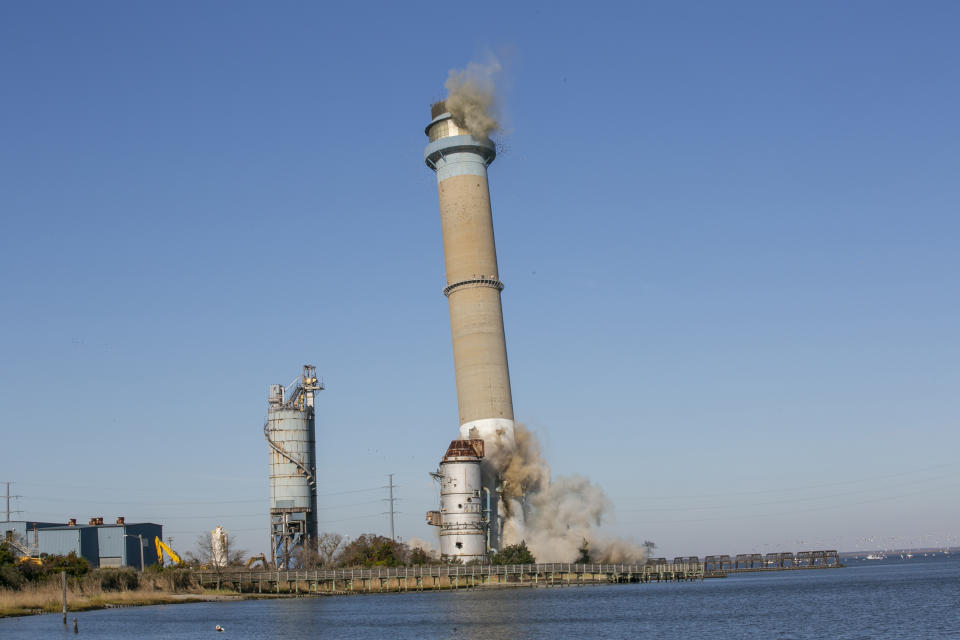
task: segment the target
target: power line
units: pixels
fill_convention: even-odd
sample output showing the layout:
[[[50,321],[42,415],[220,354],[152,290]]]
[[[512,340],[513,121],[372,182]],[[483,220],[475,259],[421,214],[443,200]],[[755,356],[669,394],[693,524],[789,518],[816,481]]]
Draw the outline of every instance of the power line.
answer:
[[[337,505],[323,506],[319,507],[319,511],[329,511],[334,509],[347,508],[365,505],[381,503],[384,500],[380,499],[376,499],[378,500],[373,500],[356,503]]]
[[[189,501],[147,501],[136,499],[132,499],[124,501],[92,499],[83,499],[61,498],[37,497],[29,496],[29,499],[40,502],[50,502],[80,504],[127,505],[129,504],[165,506],[192,505],[225,504],[238,504],[261,503],[267,502],[270,498],[266,497],[255,499],[233,500]]]
[[[225,504],[262,503],[267,503],[267,498],[255,500],[220,501],[210,502],[174,502],[154,503],[160,506],[174,507],[182,505]],[[321,511],[328,511],[382,503],[383,499],[376,499],[352,503],[331,505],[319,507]],[[120,505],[135,505],[141,509],[144,503],[139,501],[119,502],[105,502],[97,500],[81,501],[85,505],[94,505],[93,510],[97,509],[97,505],[105,504]],[[75,505],[78,502],[54,498],[30,498],[35,502],[68,502]],[[209,517],[232,517],[236,515],[248,515],[246,514],[230,514],[226,515]],[[153,515],[154,518],[162,518],[162,515]],[[52,514],[55,512],[34,512]],[[169,516],[175,518],[185,516]]]
[[[268,497],[254,499],[232,500],[188,501],[146,501],[133,499],[125,501],[110,501],[95,499],[72,499],[41,497],[27,496],[32,500],[38,502],[50,502],[89,505],[128,505],[132,504],[141,505],[169,506],[192,505],[249,504],[262,504],[268,502]],[[383,501],[380,499],[356,503],[352,503],[344,505],[334,505],[325,509],[378,503]],[[320,494],[324,497],[343,494]],[[372,490],[378,490],[383,487],[378,487]]]
[[[145,521],[154,520],[196,520],[212,518],[223,519],[258,517],[263,514],[255,513],[210,514],[206,513],[194,515],[167,515],[155,513],[146,518],[142,518],[135,514],[127,516],[131,520],[141,520]],[[377,499],[353,503],[332,505],[321,507],[321,511],[325,512],[382,503],[384,499]],[[60,517],[61,514],[50,512],[30,511],[36,515]],[[191,503],[171,503],[172,506]],[[259,500],[255,502],[265,502],[265,500]],[[400,485],[392,485],[396,488]],[[383,487],[377,487],[376,491]],[[348,520],[353,518],[344,518]]]
[[[333,523],[356,520],[378,517],[383,514],[378,513],[368,514],[359,516],[329,520],[322,520],[321,524]],[[239,532],[262,531],[262,527],[255,528],[231,528],[230,532]],[[180,535],[189,535],[196,532],[186,531],[170,531],[169,534]]]
[[[912,481],[846,492],[803,497],[795,497],[742,504],[726,504],[683,507],[657,507],[635,508],[616,508],[617,512],[675,512],[731,509],[760,506],[791,504],[802,502],[820,501],[833,498],[887,491],[905,487],[925,484],[955,477],[951,474]]]
[[[381,516],[383,514],[368,514],[366,515],[357,516],[353,517],[345,518],[330,520],[324,520],[324,523],[333,523],[347,521],[363,519]]]
[[[732,514],[714,517],[694,519],[650,521],[641,521],[644,525],[655,524],[682,524],[729,520],[734,519],[738,520],[785,516],[793,515],[799,513],[807,513],[837,509],[846,509],[867,504],[881,503],[928,493],[928,488],[923,490],[892,496],[886,496],[882,498],[869,500],[863,500],[851,503],[818,506],[804,509],[791,509],[790,511],[772,512],[757,514]],[[960,485],[949,485],[943,488],[960,488]],[[636,521],[624,521],[620,524],[629,524]]]
[[[156,489],[128,487],[119,488],[115,486],[108,487],[104,486],[85,486],[70,484],[69,489],[109,490],[112,491],[122,490],[130,492],[139,493],[145,492],[156,493]],[[327,497],[382,490],[381,486],[350,490],[318,494],[318,497]],[[31,483],[17,483],[23,486],[64,489],[64,484],[36,483]],[[173,504],[209,504],[229,502],[256,502],[260,500],[245,500],[223,501],[186,502],[170,503]],[[136,499],[136,502],[142,504],[164,504],[165,502],[152,501]],[[115,504],[123,504],[123,502],[114,501]],[[60,499],[63,501],[71,501],[71,499]],[[105,503],[111,503],[106,501],[99,501]],[[75,501],[81,501],[81,499],[76,499]],[[10,496],[13,497],[23,497],[21,496]]]
[[[866,477],[852,480],[793,487],[736,492],[731,492],[704,494],[670,495],[652,496],[637,496],[632,499],[647,500],[666,500],[723,497],[746,495],[753,495],[797,491],[820,488],[848,485],[921,473],[930,470],[956,466],[956,463],[944,463],[898,473]]]
[[[338,492],[334,493],[318,494],[318,497],[324,497],[357,493],[374,491],[384,488],[382,487],[370,487],[372,488],[359,489],[355,490]]]

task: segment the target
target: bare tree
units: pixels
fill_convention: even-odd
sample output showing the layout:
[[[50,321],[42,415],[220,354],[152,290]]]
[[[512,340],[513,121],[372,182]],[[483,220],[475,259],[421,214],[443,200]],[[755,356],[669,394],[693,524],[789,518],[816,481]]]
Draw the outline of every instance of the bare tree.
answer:
[[[319,535],[317,543],[318,550],[324,565],[328,566],[332,564],[334,556],[340,547],[343,541],[343,535],[336,533],[325,532]]]
[[[333,559],[341,545],[343,538],[341,534],[327,532],[321,534],[315,539],[309,539],[294,551],[293,556],[297,568],[308,569],[314,569],[333,565]]]
[[[221,558],[215,558],[211,533],[199,534],[196,542],[197,554],[191,553],[187,556],[189,560],[196,561],[202,564],[209,564],[219,569],[228,566],[242,565],[249,552],[239,548],[234,536],[228,532],[224,532],[224,538],[223,553]]]
[[[297,547],[293,552],[294,566],[298,569],[317,569],[323,566],[323,558],[319,552],[315,539],[307,539],[304,544]]]

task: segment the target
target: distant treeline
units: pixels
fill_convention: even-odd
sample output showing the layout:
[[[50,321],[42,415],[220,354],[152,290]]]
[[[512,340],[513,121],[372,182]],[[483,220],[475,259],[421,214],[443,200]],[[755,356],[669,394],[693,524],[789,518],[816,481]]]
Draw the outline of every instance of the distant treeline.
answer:
[[[292,569],[328,569],[358,567],[390,567],[461,564],[461,559],[440,556],[435,552],[418,545],[408,545],[377,534],[363,534],[347,543],[341,534],[323,533],[315,540],[298,548],[294,555]],[[67,555],[45,555],[40,558],[20,558],[6,541],[0,544],[0,588],[19,589],[31,584],[36,585],[58,578],[63,570],[76,583],[81,580],[105,591],[133,590],[140,587],[140,573],[133,568],[92,569],[86,560],[72,552]],[[235,549],[230,539],[230,551],[224,566],[214,566],[210,548],[201,548],[199,553],[187,553],[180,568],[194,568],[217,569],[244,566],[252,568],[267,565],[259,556],[248,559],[245,551]],[[520,564],[532,564],[537,561],[524,542],[506,547],[486,562],[497,565]],[[147,567],[144,575],[166,575],[167,579],[172,579],[170,569],[156,564]],[[192,587],[188,578],[182,578],[183,584],[169,584],[171,590]],[[580,555],[587,555],[584,547]]]
[[[320,535],[314,543],[305,545],[295,553],[295,569],[323,569],[384,566],[386,567],[461,564],[460,559],[441,556],[416,544],[408,545],[377,534],[363,534],[346,544],[341,534],[325,533]],[[530,552],[525,542],[507,547],[491,557],[490,564],[512,564],[535,563],[536,559]]]

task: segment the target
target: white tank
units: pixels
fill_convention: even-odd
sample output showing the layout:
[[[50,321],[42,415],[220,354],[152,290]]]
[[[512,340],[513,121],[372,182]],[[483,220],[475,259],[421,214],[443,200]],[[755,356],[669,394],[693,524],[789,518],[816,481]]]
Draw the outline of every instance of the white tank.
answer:
[[[228,564],[228,555],[226,537],[226,533],[221,526],[217,526],[216,529],[211,531],[211,561],[214,566],[223,567]]]
[[[450,445],[437,473],[441,485],[440,494],[440,549],[443,556],[460,558],[463,562],[485,559],[487,554],[486,530],[487,526],[481,474],[481,461],[483,454],[483,440],[454,440]]]

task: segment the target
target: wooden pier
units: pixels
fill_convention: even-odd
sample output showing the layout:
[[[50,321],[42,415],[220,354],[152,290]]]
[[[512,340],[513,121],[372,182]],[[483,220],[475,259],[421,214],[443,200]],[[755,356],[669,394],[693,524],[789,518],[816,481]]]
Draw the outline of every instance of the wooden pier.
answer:
[[[323,595],[512,587],[560,587],[603,584],[700,581],[706,578],[722,578],[731,573],[842,568],[836,551],[811,551],[811,552],[768,554],[765,559],[758,554],[742,554],[733,559],[728,555],[699,557],[677,557],[670,563],[664,558],[655,558],[636,564],[590,564],[556,563],[504,565],[453,565],[361,568],[329,570],[248,570],[238,567],[227,567],[220,570],[198,570],[194,572],[200,587],[242,593]]]
[[[201,570],[194,572],[201,587],[247,593],[288,593],[310,595],[419,591],[506,587],[562,587],[579,585],[703,580],[703,563],[646,563],[639,564],[573,564],[564,563],[501,565],[458,565],[366,568],[327,570],[247,570],[239,568],[226,568],[221,571]]]

